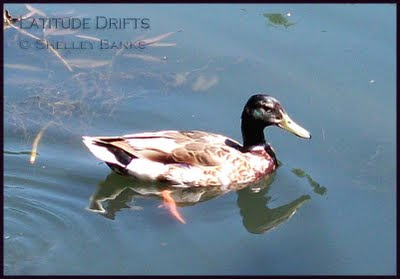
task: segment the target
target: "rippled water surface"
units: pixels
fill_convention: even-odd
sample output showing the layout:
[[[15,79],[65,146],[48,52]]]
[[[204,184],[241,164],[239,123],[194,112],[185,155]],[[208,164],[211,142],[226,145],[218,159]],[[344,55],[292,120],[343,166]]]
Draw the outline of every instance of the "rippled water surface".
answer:
[[[148,18],[149,28],[101,29],[91,28],[65,32],[45,33],[49,42],[59,42],[58,52],[68,65],[48,49],[40,49],[33,38],[11,27],[4,30],[4,274],[344,274],[394,274],[396,269],[395,95],[395,5],[75,5],[36,5],[35,18],[51,17],[96,18]],[[273,146],[282,165],[273,175],[240,191],[224,193],[199,189],[179,190],[172,193],[187,224],[180,223],[164,205],[157,191],[157,185],[119,176],[94,157],[81,142],[81,135],[116,135],[145,131],[175,129],[195,129],[220,133],[241,141],[240,114],[248,97],[256,92],[265,92],[277,98],[292,118],[309,130],[313,137],[308,142],[277,128],[266,129],[266,137]],[[141,49],[100,48],[94,37],[118,43],[134,40],[161,39],[156,43]],[[15,4],[5,6],[12,16],[26,15],[33,8]],[[65,49],[68,42],[92,42],[94,49]],[[43,30],[31,28],[24,31],[43,39]],[[31,158],[34,140],[38,143],[36,158]]]

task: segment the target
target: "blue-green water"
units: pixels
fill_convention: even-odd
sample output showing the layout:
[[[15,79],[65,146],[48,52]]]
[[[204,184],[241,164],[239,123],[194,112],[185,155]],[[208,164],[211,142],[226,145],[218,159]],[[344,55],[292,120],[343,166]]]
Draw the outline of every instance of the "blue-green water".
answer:
[[[50,51],[32,47],[35,40],[10,27],[4,32],[4,274],[295,274],[394,274],[396,270],[396,163],[395,159],[396,5],[64,5],[34,5],[49,17],[70,16],[92,18],[102,16],[118,18],[130,17],[149,18],[150,29],[79,29],[78,33],[47,36],[49,41],[81,41],[77,34],[115,41],[155,38],[159,35],[179,30],[158,43],[176,43],[176,46],[147,47],[142,50],[92,49],[58,50],[63,58],[72,65],[73,73]],[[142,194],[154,185],[121,177],[99,162],[81,142],[81,135],[116,135],[146,131],[174,129],[195,129],[216,132],[240,140],[240,113],[249,95],[263,91],[277,98],[292,117],[312,133],[312,140],[302,140],[278,128],[268,128],[265,135],[274,148],[282,165],[272,177],[243,190],[222,195],[206,192],[198,203],[197,191],[176,193],[181,205],[178,210],[188,223],[182,225],[163,207],[161,199]],[[33,140],[46,124],[34,165],[29,162]],[[5,5],[13,16],[25,15],[29,10],[23,5]],[[42,39],[42,30],[25,30]],[[24,40],[30,47],[23,49],[19,44]],[[89,209],[103,209],[102,214]]]

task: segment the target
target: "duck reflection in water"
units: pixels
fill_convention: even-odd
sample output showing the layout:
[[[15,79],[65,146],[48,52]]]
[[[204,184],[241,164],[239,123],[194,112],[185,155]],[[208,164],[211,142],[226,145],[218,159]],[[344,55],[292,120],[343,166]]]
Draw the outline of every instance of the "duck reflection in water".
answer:
[[[310,199],[310,195],[303,195],[287,204],[274,208],[268,208],[268,202],[272,199],[268,195],[269,187],[273,181],[275,174],[271,174],[258,182],[250,185],[244,185],[236,192],[238,196],[237,201],[244,226],[249,233],[264,233],[289,219],[306,201]],[[147,198],[166,201],[165,193],[166,188],[164,184],[152,182],[146,182],[128,177],[121,176],[113,172],[107,176],[106,180],[99,183],[99,187],[92,195],[89,200],[88,210],[99,213],[103,216],[110,219],[115,219],[116,213],[125,208],[129,208],[135,210],[143,209],[141,207],[129,205],[136,199],[141,198]],[[179,207],[192,206],[198,203],[203,202],[227,193],[231,190],[222,190],[218,187],[192,187],[190,188],[168,188],[169,195],[175,202],[177,208],[171,207],[171,205],[165,204],[173,216],[183,223],[185,223],[184,219],[179,212]]]

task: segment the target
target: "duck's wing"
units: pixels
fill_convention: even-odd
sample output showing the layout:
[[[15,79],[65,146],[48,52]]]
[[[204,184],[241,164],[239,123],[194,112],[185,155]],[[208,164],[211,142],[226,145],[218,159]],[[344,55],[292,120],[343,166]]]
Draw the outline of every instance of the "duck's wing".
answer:
[[[85,137],[84,141],[91,151],[98,157],[88,144],[89,141],[92,144],[104,147],[112,153],[123,151],[133,157],[146,159],[166,164],[171,163],[183,163],[196,166],[219,166],[229,157],[234,153],[237,155],[241,146],[238,142],[221,135],[200,131],[177,131],[172,130],[165,131],[141,133],[126,135],[118,137]]]

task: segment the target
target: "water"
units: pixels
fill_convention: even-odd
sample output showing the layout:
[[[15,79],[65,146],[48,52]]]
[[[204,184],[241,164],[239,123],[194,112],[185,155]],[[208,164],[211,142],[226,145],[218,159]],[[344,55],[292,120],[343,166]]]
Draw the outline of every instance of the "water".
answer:
[[[19,47],[20,40],[35,41],[11,28],[4,31],[4,110],[4,274],[13,274],[314,274],[395,274],[396,268],[395,96],[395,5],[47,5],[33,5],[52,17],[65,15],[93,18],[97,16],[149,18],[151,29],[142,30],[80,29],[78,33],[60,36],[48,36],[49,40],[77,41],[77,34],[118,41],[155,37],[168,32],[183,30],[164,39],[159,43],[176,43],[176,46],[147,47],[143,50],[124,50],[122,54],[149,55],[156,58],[124,58],[116,55],[117,49],[58,50],[67,61],[76,61],[72,73],[50,50]],[[266,129],[266,137],[273,146],[282,165],[274,175],[241,191],[226,193],[187,191],[174,193],[187,224],[180,224],[162,204],[162,200],[151,192],[154,186],[114,174],[91,155],[81,141],[81,135],[115,135],[153,130],[196,129],[220,133],[241,141],[240,113],[248,97],[255,92],[266,92],[278,98],[291,117],[313,134],[312,140],[302,140],[277,128]],[[29,163],[32,144],[38,132],[46,125],[34,164]],[[11,14],[17,16],[29,12],[24,5],[5,5]],[[41,30],[25,30],[37,36],[42,36]]]

